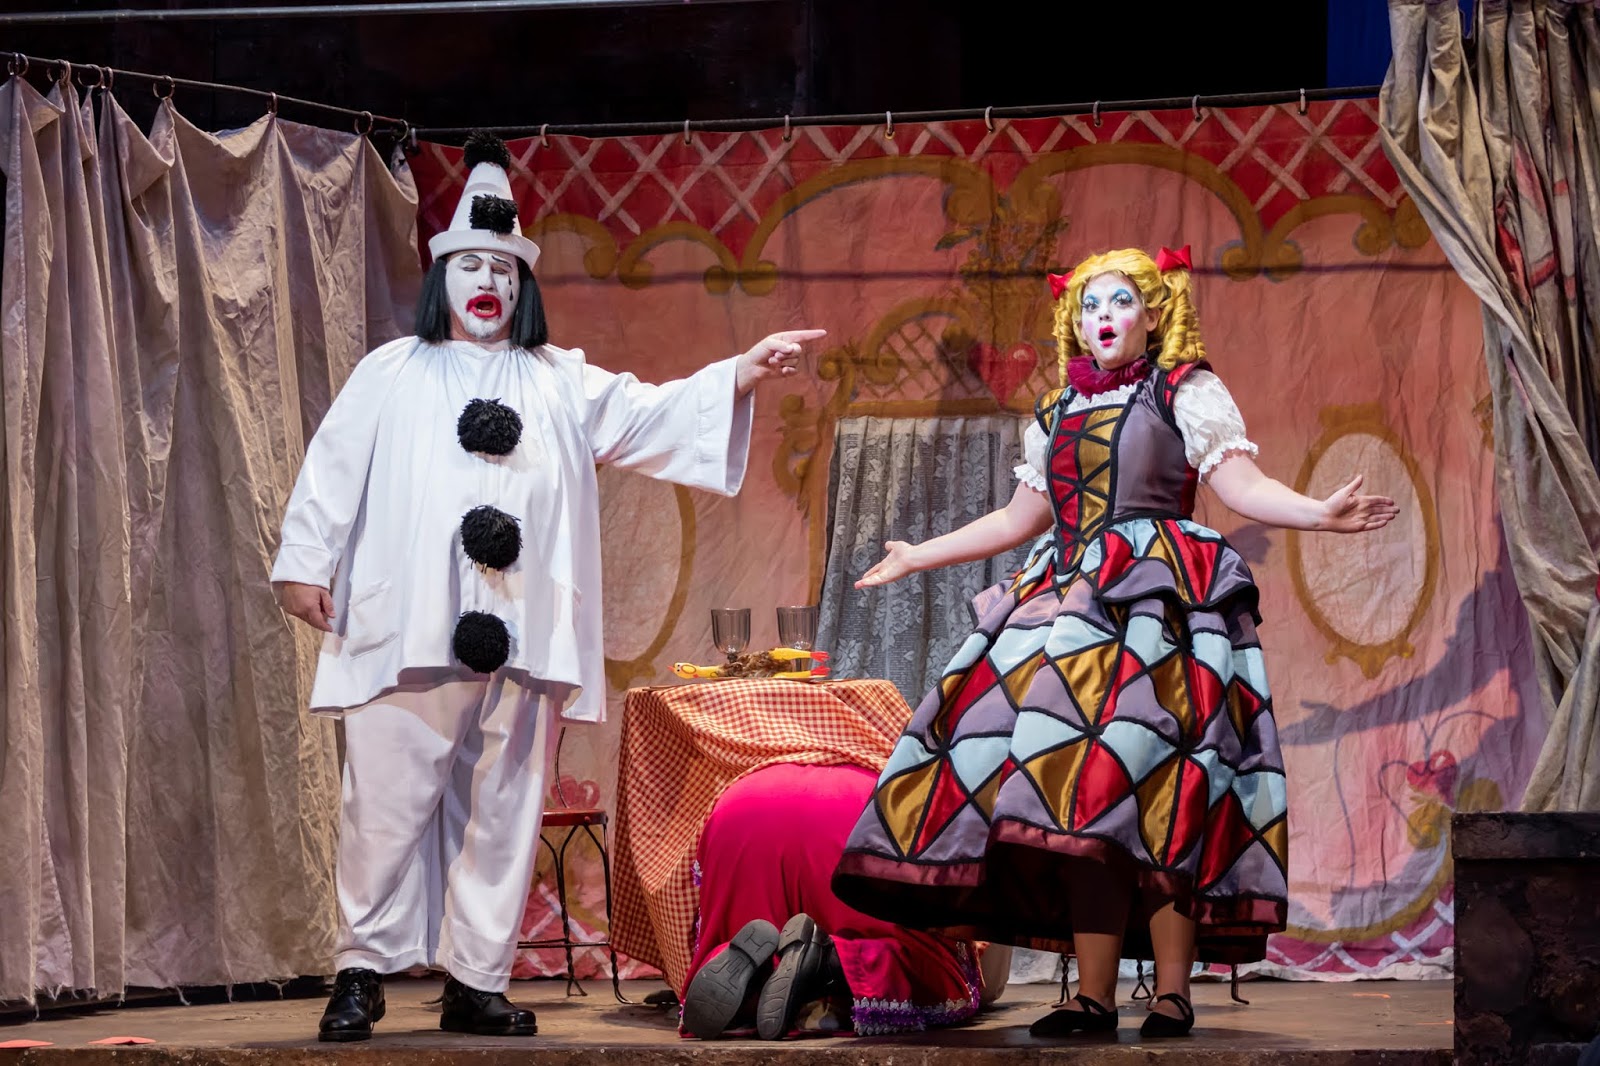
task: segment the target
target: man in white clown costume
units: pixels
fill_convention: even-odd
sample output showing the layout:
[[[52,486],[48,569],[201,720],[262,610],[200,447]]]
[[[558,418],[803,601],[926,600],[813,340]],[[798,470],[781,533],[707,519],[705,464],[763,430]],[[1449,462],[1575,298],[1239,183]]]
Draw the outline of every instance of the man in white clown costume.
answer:
[[[385,1011],[381,975],[429,964],[448,971],[440,1028],[486,1036],[536,1033],[536,1017],[505,998],[542,819],[547,763],[559,718],[598,722],[604,712],[599,513],[595,465],[607,463],[730,496],[744,479],[756,384],[794,372],[802,343],[823,335],[819,330],[782,331],[681,381],[655,386],[587,364],[583,352],[550,346],[533,269],[540,249],[520,233],[503,142],[479,133],[467,142],[467,184],[448,230],[435,235],[413,336],[381,346],[359,362],[318,428],[289,503],[272,579],[284,611],[325,632],[310,711],[344,717],[346,746],[336,889],[341,916],[335,988],[319,1028],[322,1040],[366,1040]]]

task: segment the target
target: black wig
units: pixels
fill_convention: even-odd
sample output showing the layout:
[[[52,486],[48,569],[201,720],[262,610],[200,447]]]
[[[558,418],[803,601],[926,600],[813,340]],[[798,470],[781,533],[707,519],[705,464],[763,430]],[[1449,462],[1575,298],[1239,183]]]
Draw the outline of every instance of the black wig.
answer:
[[[431,343],[442,343],[451,339],[451,316],[446,281],[446,264],[448,257],[434,260],[424,278],[418,302],[414,330],[417,337]],[[511,324],[510,342],[513,347],[532,349],[548,342],[548,329],[540,290],[531,270],[520,257],[516,257],[519,276],[519,293]]]

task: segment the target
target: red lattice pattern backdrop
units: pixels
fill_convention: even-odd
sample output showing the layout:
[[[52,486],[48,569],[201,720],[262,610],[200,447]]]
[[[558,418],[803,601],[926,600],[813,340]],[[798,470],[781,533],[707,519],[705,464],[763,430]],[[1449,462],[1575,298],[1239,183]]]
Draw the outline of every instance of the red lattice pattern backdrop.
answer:
[[[893,126],[803,127],[734,133],[709,132],[596,139],[556,135],[511,141],[515,192],[524,226],[553,215],[571,214],[599,222],[620,245],[668,222],[683,221],[705,228],[738,255],[770,206],[809,180],[849,162],[895,157],[956,158],[982,163],[1002,189],[1025,166],[1044,156],[1089,146],[1144,145],[1178,150],[1215,168],[1238,186],[1267,229],[1299,204],[1329,196],[1366,196],[1392,212],[1402,197],[1397,177],[1379,145],[1375,99],[1307,103],[1305,114],[1292,104],[1244,109],[1185,111],[1142,111],[1036,119],[996,122],[992,130],[981,120]],[[448,225],[464,179],[459,148],[424,142],[413,166],[419,189],[419,234],[425,247],[427,237]]]
[[[590,347],[601,365],[659,381],[788,324],[826,324],[831,346],[805,377],[760,403],[749,476],[738,501],[675,498],[670,489],[632,488],[606,530],[607,640],[615,687],[663,682],[673,660],[705,661],[708,605],[806,602],[820,582],[829,452],[835,420],[859,414],[1023,413],[1056,375],[1045,274],[1106,246],[1194,243],[1197,300],[1214,364],[1233,385],[1269,474],[1325,493],[1356,464],[1406,506],[1389,539],[1289,538],[1211,508],[1199,515],[1243,547],[1263,590],[1264,634],[1291,775],[1291,931],[1274,939],[1264,972],[1294,977],[1437,976],[1449,970],[1454,935],[1447,822],[1452,811],[1515,804],[1538,746],[1537,723],[1523,726],[1529,677],[1515,671],[1523,616],[1500,552],[1489,449],[1479,308],[1426,233],[1381,149],[1373,99],[1222,110],[1111,113],[1042,119],[802,128],[610,138],[528,137],[510,143],[522,228],[546,249],[538,269],[558,338]],[[612,693],[612,721],[567,746],[565,792],[614,809],[620,691]],[[422,242],[449,221],[463,180],[460,149],[425,143],[413,158]],[[605,924],[597,856],[575,844],[569,896],[581,935],[600,936]],[[528,938],[553,935],[555,891],[543,859],[525,921]],[[559,952],[521,959],[520,976],[561,972]],[[583,952],[580,974],[601,973],[602,953]],[[641,544],[639,522],[663,534]]]

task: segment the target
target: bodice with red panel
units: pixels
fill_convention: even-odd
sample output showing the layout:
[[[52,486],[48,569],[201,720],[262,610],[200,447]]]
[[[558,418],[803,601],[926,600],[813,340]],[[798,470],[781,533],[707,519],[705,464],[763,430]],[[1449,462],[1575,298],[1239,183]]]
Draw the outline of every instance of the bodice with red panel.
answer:
[[[1213,606],[1236,594],[1248,597],[1253,610],[1256,591],[1248,567],[1218,533],[1192,521],[1199,475],[1188,460],[1172,402],[1185,376],[1207,366],[1189,362],[1169,371],[1157,370],[1143,379],[1125,399],[1070,411],[1076,391],[1069,386],[1042,395],[1035,413],[1047,436],[1044,473],[1055,519],[1053,559],[1042,569],[1037,556],[1018,576],[1029,585],[1024,597],[1046,587],[1064,588],[1078,575],[1089,579],[1106,595],[1164,592],[1186,608]]]

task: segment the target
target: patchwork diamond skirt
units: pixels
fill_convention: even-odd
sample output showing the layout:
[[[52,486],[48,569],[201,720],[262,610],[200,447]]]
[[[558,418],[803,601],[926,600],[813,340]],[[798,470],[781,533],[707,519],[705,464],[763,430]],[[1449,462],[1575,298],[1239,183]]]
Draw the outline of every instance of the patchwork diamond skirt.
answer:
[[[1283,929],[1286,917],[1287,793],[1263,658],[1256,636],[1256,591],[1247,565],[1219,534],[1187,519],[1138,518],[1111,525],[1084,548],[1071,570],[1061,565],[1056,540],[1048,538],[1012,582],[989,589],[973,601],[979,624],[918,708],[886,766],[834,872],[833,891],[853,908],[899,923],[1050,950],[1070,951],[1075,923],[1067,883],[1090,862],[1107,864],[1152,907],[1170,900],[1197,924],[1201,960],[1236,964],[1263,959],[1267,934]],[[1150,957],[1144,912],[1134,906],[1125,932],[1124,957]]]

